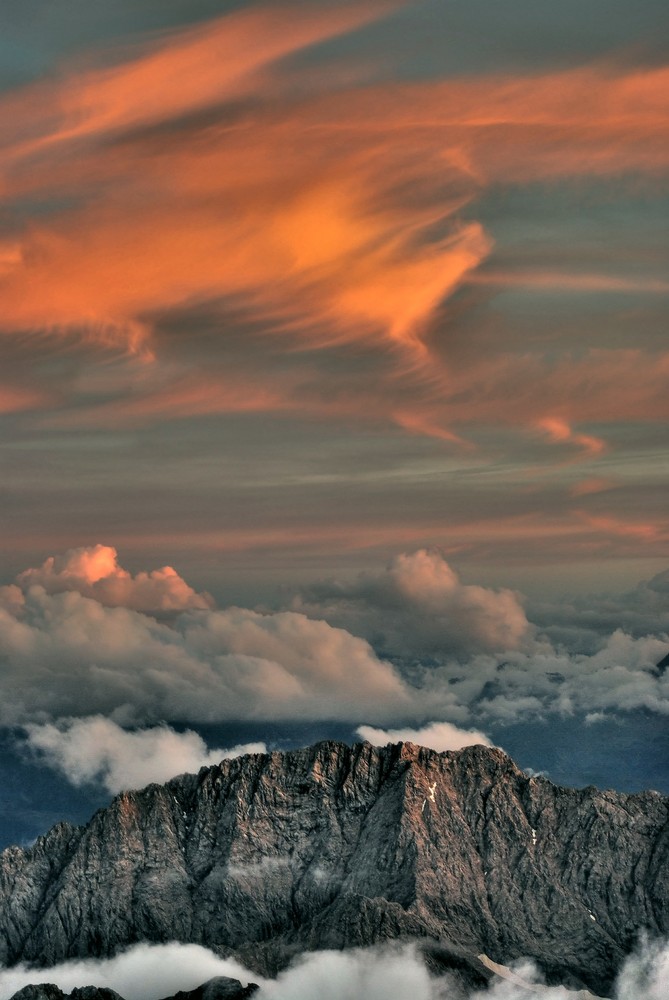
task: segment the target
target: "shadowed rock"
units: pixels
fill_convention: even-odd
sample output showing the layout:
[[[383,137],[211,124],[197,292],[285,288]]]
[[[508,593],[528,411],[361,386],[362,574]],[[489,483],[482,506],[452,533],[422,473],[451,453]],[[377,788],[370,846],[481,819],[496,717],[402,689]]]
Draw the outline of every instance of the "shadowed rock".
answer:
[[[215,977],[192,991],[181,991],[164,1000],[249,1000],[259,988],[255,983],[244,987],[240,981],[226,977]],[[12,1000],[124,1000],[114,990],[89,986],[74,989],[69,995],[53,984],[38,984],[25,987],[13,995]]]

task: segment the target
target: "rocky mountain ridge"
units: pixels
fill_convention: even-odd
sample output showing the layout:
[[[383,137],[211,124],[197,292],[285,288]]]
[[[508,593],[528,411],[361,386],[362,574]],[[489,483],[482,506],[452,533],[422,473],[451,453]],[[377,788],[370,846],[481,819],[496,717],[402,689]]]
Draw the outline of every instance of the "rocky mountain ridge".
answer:
[[[238,980],[226,977],[216,977],[193,990],[180,992],[164,1000],[249,1000],[259,989],[257,984],[252,983],[245,986]],[[110,988],[90,986],[76,988],[69,994],[65,993],[55,984],[45,983],[27,986],[15,993],[10,1000],[124,1000],[121,996]]]
[[[407,743],[382,748],[326,742],[296,751],[247,756],[117,797],[84,827],[56,826],[29,849],[11,848],[0,854],[0,961],[7,965],[22,961],[48,966],[72,957],[106,956],[139,941],[200,943],[263,974],[273,974],[303,950],[365,946],[391,939],[420,939],[432,968],[455,968],[468,983],[485,983],[479,954],[502,964],[521,956],[534,957],[549,979],[607,995],[620,964],[644,928],[652,935],[669,933],[669,799],[653,792],[629,795],[607,791],[563,789],[543,778],[526,776],[502,751],[479,746],[442,754]]]

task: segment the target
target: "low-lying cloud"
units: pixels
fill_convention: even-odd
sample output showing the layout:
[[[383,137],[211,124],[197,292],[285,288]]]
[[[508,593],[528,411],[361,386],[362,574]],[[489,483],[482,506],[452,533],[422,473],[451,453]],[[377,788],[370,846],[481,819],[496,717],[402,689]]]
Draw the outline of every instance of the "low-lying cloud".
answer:
[[[637,639],[618,630],[593,654],[574,654],[554,648],[550,643],[538,644],[531,652],[507,651],[503,657],[484,655],[474,656],[464,665],[455,661],[414,669],[411,674],[426,698],[449,699],[454,717],[459,709],[467,707],[469,715],[458,717],[458,722],[470,717],[479,722],[519,722],[553,713],[568,716],[586,713],[590,716],[616,712],[643,709],[669,715],[669,672],[657,670],[656,665],[669,649],[668,639],[651,636]]]
[[[189,990],[216,976],[226,976],[239,979],[245,983],[256,980],[238,963],[230,959],[221,959],[206,948],[196,945],[173,942],[165,945],[139,944],[110,959],[91,959],[73,960],[45,969],[34,969],[21,965],[0,971],[0,999],[5,1000],[28,984],[54,983],[62,990],[69,993],[75,988],[90,985],[113,989],[126,1000],[158,1000],[181,990]]]
[[[139,944],[111,959],[91,959],[71,961],[46,969],[29,969],[22,965],[0,971],[0,1000],[8,1000],[18,990],[31,983],[54,983],[65,992],[88,985],[111,988],[127,1000],[158,1000],[182,990],[191,990],[217,975],[259,984],[258,1000],[347,1000],[352,997],[363,997],[367,1000],[481,1000],[527,1000],[528,996],[537,995],[550,1000],[573,1000],[574,996],[591,996],[586,992],[577,994],[561,986],[546,987],[532,962],[519,962],[493,981],[488,990],[464,992],[448,975],[437,979],[429,974],[414,945],[392,946],[344,951],[324,951],[304,954],[274,980],[267,980],[247,970],[233,959],[222,959],[199,945],[172,943],[160,945]],[[669,990],[669,942],[643,942],[624,964],[614,989],[614,1000],[665,1000]]]
[[[386,730],[364,725],[357,728],[356,733],[364,740],[376,746],[384,746],[389,743],[410,742],[441,752],[459,750],[468,746],[480,744],[487,746],[493,745],[489,738],[482,732],[474,730],[463,730],[448,722],[433,722],[419,729],[403,728]]]
[[[518,648],[530,635],[530,626],[518,594],[508,589],[494,590],[476,585],[465,584],[439,551],[422,549],[396,556],[382,573],[364,573],[351,583],[326,581],[306,589],[295,602],[294,607],[314,617],[319,617],[364,636],[377,647],[399,655],[411,656],[450,655],[465,657],[473,653],[500,651]]]
[[[44,762],[61,773],[75,786],[93,783],[101,784],[112,794],[126,789],[143,787],[152,782],[162,783],[181,773],[192,772],[247,753],[265,753],[265,743],[249,743],[225,749],[208,749],[203,739],[193,731],[178,732],[166,725],[134,731],[127,731],[109,719],[99,715],[90,718],[61,720],[58,724],[31,724],[26,727],[29,748],[40,752]]]

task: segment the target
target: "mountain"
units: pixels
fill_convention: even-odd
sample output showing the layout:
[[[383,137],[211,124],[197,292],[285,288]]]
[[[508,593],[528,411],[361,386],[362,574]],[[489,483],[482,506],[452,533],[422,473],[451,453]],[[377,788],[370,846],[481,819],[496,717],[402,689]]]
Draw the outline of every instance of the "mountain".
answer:
[[[483,983],[491,974],[478,955],[500,964],[521,956],[533,956],[549,979],[607,994],[619,967],[644,927],[652,934],[669,933],[669,799],[651,791],[633,795],[562,788],[541,777],[528,777],[500,750],[477,746],[442,754],[406,742],[383,748],[326,742],[296,751],[247,756],[119,796],[82,828],[60,823],[28,849],[11,848],[0,854],[0,962],[7,965],[23,961],[47,966],[72,957],[107,956],[134,942],[192,941],[237,958],[259,974],[273,974],[303,950],[365,946],[391,939],[420,939],[433,969],[455,968],[467,983]]]

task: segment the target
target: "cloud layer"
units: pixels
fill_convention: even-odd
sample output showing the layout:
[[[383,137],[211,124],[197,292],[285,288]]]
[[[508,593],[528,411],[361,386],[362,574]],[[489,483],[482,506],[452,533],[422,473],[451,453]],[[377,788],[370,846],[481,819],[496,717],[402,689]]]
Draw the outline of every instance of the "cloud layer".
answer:
[[[201,946],[172,943],[161,945],[137,945],[113,959],[72,961],[44,970],[21,967],[0,971],[0,1000],[9,1000],[13,993],[31,983],[52,982],[66,992],[88,985],[111,988],[127,1000],[155,1000],[182,990],[190,990],[215,976],[227,976],[238,979],[244,984],[252,981],[261,985],[257,1000],[312,1000],[316,995],[324,1000],[345,1000],[352,997],[364,997],[368,1000],[400,1000],[408,996],[418,1000],[526,1000],[528,991],[551,1000],[570,1000],[574,992],[562,987],[544,987],[531,962],[519,962],[507,977],[494,980],[490,989],[463,997],[462,991],[447,977],[436,979],[429,975],[416,949],[412,946],[304,954],[275,980],[264,980],[231,959],[221,959]],[[617,982],[614,995],[615,1000],[665,1000],[669,986],[669,944],[657,942],[642,944],[627,960]]]
[[[100,783],[113,795],[122,790],[142,787],[153,782],[162,783],[179,774],[197,772],[200,768],[249,753],[266,753],[265,743],[250,743],[226,749],[208,749],[203,739],[193,731],[178,732],[166,725],[133,731],[125,730],[107,718],[95,716],[89,718],[60,720],[58,724],[29,724],[26,728],[29,747],[39,752],[42,760],[65,775],[72,784]]]
[[[0,413],[7,427],[12,549],[65,548],[105,534],[140,561],[153,545],[166,563],[177,546],[197,566],[214,548],[266,554],[278,574],[286,564],[285,549],[304,550],[329,568],[342,551],[379,546],[385,559],[401,545],[461,547],[481,561],[604,560],[669,554],[669,530],[658,442],[667,413],[666,281],[667,66],[594,47],[571,8],[520,22],[488,3],[484,24],[497,24],[497,44],[481,45],[479,18],[463,9],[462,36],[434,3],[427,22],[414,3],[245,3],[203,21],[212,4],[151,4],[152,16],[134,17],[128,4],[113,23],[127,32],[111,46],[104,15],[87,14],[88,32],[35,0],[69,54],[47,77],[36,70],[32,83],[0,89],[3,215],[0,225]],[[186,600],[177,579],[136,584],[138,610],[161,597],[170,608]],[[632,24],[629,51],[643,52],[660,15],[653,0]],[[554,18],[559,45],[571,37],[580,55],[557,61],[544,33]],[[396,455],[382,483],[366,477],[386,447]],[[511,65],[498,38],[534,57]],[[153,509],[155,486],[148,473],[164,480],[157,518]],[[95,587],[116,602],[122,580]],[[410,455],[412,442],[427,450],[429,469]],[[356,447],[339,449],[337,440],[353,429]],[[442,58],[415,61],[429,43]],[[273,502],[256,504],[258,478]],[[251,455],[254,434],[266,447]],[[89,30],[100,16],[97,46]]]
[[[187,605],[202,600],[175,572],[168,577],[169,593],[184,595],[185,610],[168,615],[135,610],[137,602],[160,603],[166,594],[162,573],[127,574],[119,565],[113,548],[99,546],[47,560],[41,568],[18,575],[18,582],[0,589],[0,719],[5,725],[62,722],[41,734],[61,762],[91,737],[91,722],[76,726],[72,719],[101,715],[126,728],[168,722],[211,723],[229,720],[337,720],[385,728],[421,730],[427,740],[463,739],[457,731],[425,728],[426,721],[485,729],[489,723],[541,717],[553,713],[590,715],[643,708],[663,714],[669,712],[669,672],[656,668],[669,649],[666,634],[633,636],[621,629],[599,635],[585,653],[554,644],[529,624],[517,594],[462,583],[440,554],[423,551],[398,556],[385,572],[363,575],[349,585],[321,584],[296,603],[303,610],[264,612],[235,607],[220,610]],[[99,721],[109,760],[92,757],[113,784],[113,755],[128,756],[131,741]],[[156,730],[141,743],[150,759],[159,739],[172,740],[170,752],[194,760],[204,749]],[[638,589],[665,600],[663,574]],[[127,600],[131,607],[107,606],[110,600]]]

